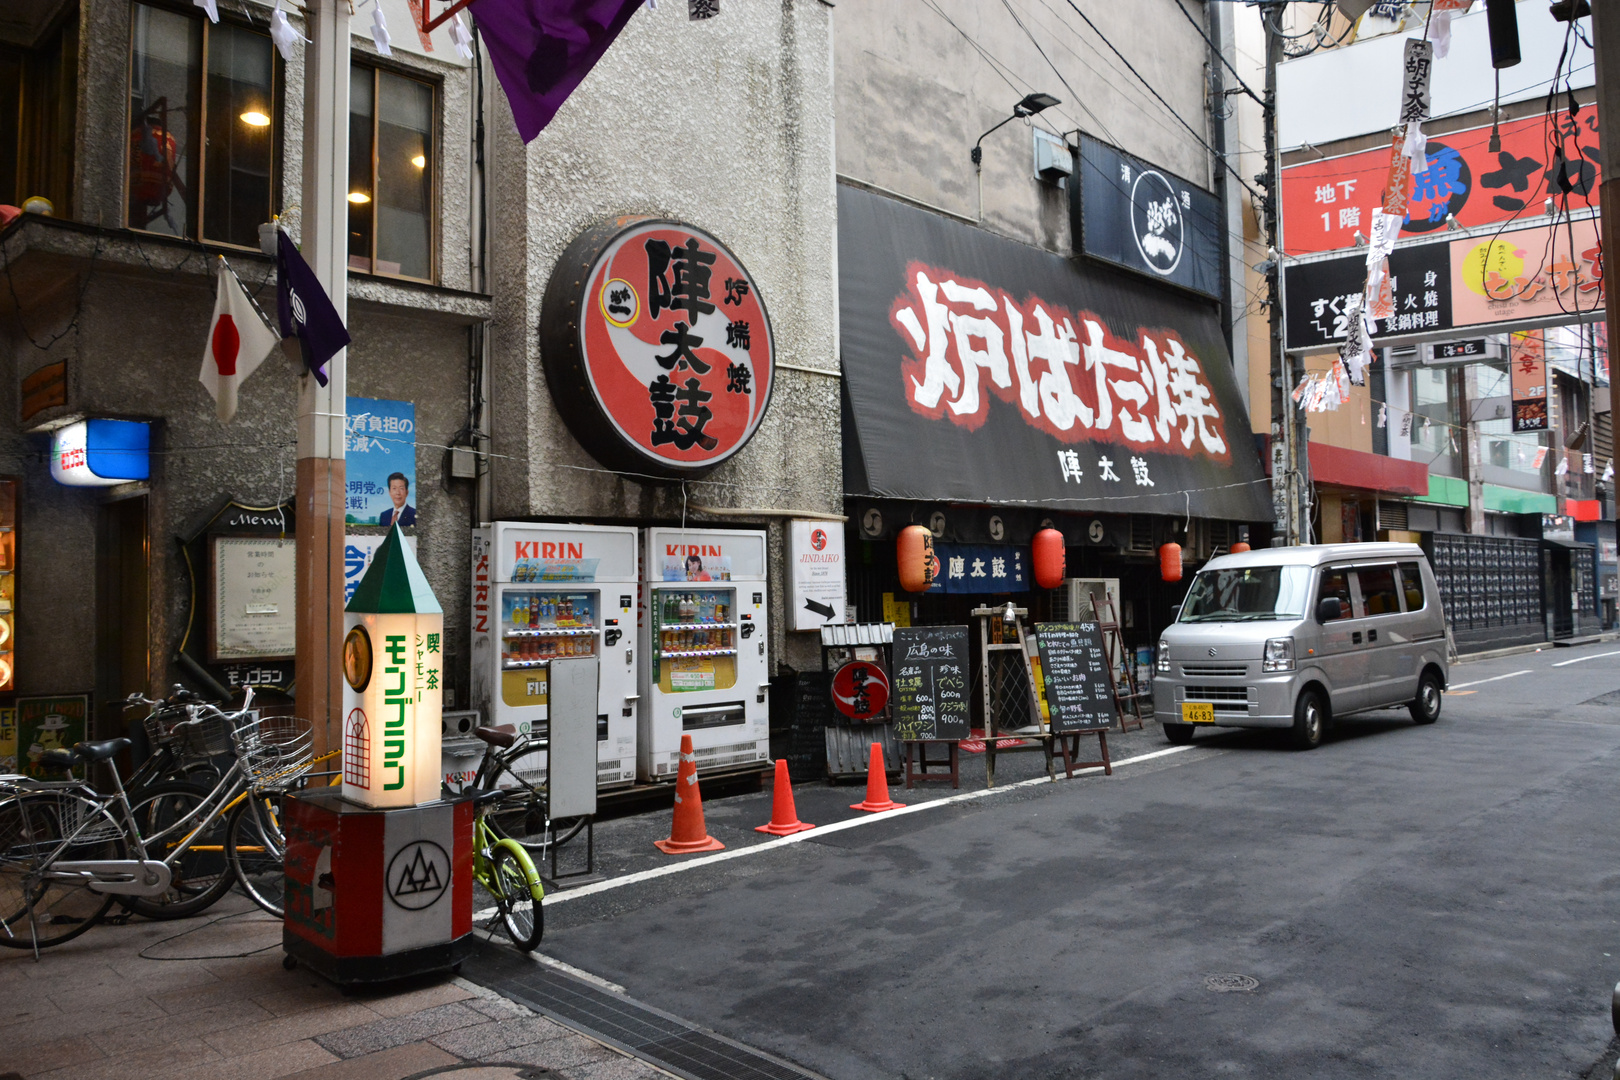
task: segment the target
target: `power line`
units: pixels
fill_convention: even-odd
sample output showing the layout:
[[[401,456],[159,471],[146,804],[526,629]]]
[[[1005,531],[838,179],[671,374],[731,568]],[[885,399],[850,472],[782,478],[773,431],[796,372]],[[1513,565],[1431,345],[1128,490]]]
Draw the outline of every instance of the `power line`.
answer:
[[[1018,26],[1025,34],[1071,96],[1078,108],[1084,112],[1113,143],[1118,141],[1099,117],[1094,114],[1084,102],[1083,96],[1070,85],[1066,78],[1047,54],[1034,34],[1029,30],[1008,0],[1002,0],[1003,5]]]
[[[1204,41],[1210,50],[1231,73],[1241,89],[1264,108],[1265,100],[1250,87],[1216,44],[1207,34],[1197,21],[1185,8],[1181,0],[1175,0],[1176,6]]]

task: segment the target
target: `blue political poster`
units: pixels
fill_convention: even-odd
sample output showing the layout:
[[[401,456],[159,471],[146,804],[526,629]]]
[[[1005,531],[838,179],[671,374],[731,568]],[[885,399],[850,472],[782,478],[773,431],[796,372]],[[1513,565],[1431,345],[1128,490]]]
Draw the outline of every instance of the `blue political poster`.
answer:
[[[346,493],[345,522],[350,525],[389,527],[397,521],[403,527],[416,526],[416,443],[414,402],[350,397],[347,401],[346,436]]]

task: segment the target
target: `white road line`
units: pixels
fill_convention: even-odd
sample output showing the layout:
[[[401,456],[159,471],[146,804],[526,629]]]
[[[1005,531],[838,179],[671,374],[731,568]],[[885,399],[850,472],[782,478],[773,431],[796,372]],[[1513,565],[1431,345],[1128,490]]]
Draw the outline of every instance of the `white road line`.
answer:
[[[1555,668],[1566,666],[1592,659],[1620,656],[1620,651],[1613,651],[1604,653],[1582,656],[1550,665]]]
[[[940,799],[910,804],[898,809],[837,822],[762,843],[732,849],[559,892],[546,894],[542,904],[548,906],[734,859],[777,849],[828,834],[878,823],[909,814],[996,795],[1000,793],[1052,782],[1042,776],[997,788],[969,791]],[[1197,748],[1192,746],[1176,746],[1112,762],[1114,769]],[[1075,777],[1102,773],[1100,766],[1075,771]],[[486,918],[496,912],[492,907],[476,916]],[[1061,781],[1066,778],[1060,774],[1057,779]]]
[[[1446,689],[1450,690],[1457,690],[1515,677],[1524,674],[1532,673],[1532,668],[1484,679],[1453,685]]]

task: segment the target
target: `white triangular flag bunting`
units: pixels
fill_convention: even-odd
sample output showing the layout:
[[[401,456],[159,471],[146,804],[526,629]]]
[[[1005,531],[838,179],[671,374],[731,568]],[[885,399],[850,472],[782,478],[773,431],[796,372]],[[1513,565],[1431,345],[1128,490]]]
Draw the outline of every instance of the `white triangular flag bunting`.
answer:
[[[1380,404],[1378,416],[1376,423],[1377,428],[1386,428],[1387,424],[1387,405]]]
[[[463,22],[461,16],[458,14],[450,20],[450,35],[454,46],[461,57],[470,60],[473,56],[473,39],[471,33]]]
[[[1414,121],[1407,124],[1406,140],[1403,146],[1403,156],[1411,160],[1411,170],[1413,174],[1425,173],[1428,169],[1426,154],[1426,137],[1422,131],[1420,122]]]
[[[296,59],[299,42],[311,41],[291,26],[286,14],[280,6],[280,0],[277,0],[277,5],[271,14],[271,37],[284,61],[291,62]]]
[[[380,2],[374,5],[372,24],[372,35],[379,53],[384,56],[391,56],[390,36]]]
[[[1601,477],[1602,482],[1607,482],[1613,479],[1615,475],[1615,469],[1613,460],[1611,458],[1607,463]]]
[[[194,6],[200,8],[206,12],[211,22],[217,24],[219,21],[217,6],[217,0],[193,0]]]
[[[1556,466],[1554,471],[1556,476],[1563,476],[1567,474],[1569,469],[1569,462],[1567,456],[1561,455]]]

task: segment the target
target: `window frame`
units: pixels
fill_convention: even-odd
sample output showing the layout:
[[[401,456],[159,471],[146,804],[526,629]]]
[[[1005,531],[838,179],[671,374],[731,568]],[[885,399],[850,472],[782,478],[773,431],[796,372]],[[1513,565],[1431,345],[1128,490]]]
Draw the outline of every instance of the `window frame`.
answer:
[[[442,141],[443,80],[396,64],[386,63],[383,58],[357,52],[351,57],[350,68],[367,71],[371,74],[372,96],[370,144],[370,211],[371,216],[369,270],[362,270],[350,264],[347,271],[388,280],[434,285],[440,282],[442,178]],[[381,72],[412,80],[427,86],[432,96],[429,138],[430,166],[429,212],[428,219],[429,277],[389,273],[377,269],[378,146],[380,115],[380,76]]]
[[[207,186],[208,63],[214,25],[200,8],[158,0],[128,0],[129,19],[125,74],[122,91],[125,114],[122,154],[121,217],[124,228],[137,233],[241,251],[259,251],[258,243],[242,244],[205,237]],[[195,218],[195,228],[188,227],[189,235],[175,236],[132,225],[129,216],[130,185],[132,181],[128,137],[133,125],[131,86],[134,74],[134,53],[136,29],[135,8],[141,5],[202,22],[203,38],[196,76],[199,116],[196,126],[199,143],[195,204],[188,216]],[[273,216],[282,200],[282,155],[285,73],[283,60],[268,32],[223,10],[219,23],[264,36],[271,59],[269,97],[272,110],[270,148],[270,205],[266,210]]]

